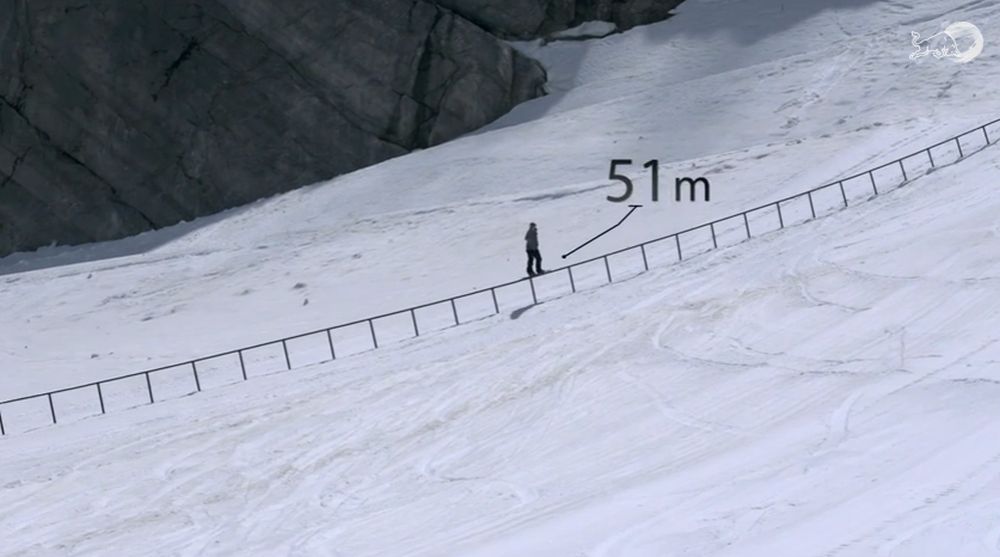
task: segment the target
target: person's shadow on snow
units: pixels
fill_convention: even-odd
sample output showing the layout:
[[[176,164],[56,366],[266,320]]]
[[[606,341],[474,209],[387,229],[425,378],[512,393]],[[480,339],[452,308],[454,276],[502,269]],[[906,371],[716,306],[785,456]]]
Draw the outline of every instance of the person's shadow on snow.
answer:
[[[532,304],[519,309],[515,310],[510,314],[510,319],[515,320],[522,316],[526,312],[540,304]]]

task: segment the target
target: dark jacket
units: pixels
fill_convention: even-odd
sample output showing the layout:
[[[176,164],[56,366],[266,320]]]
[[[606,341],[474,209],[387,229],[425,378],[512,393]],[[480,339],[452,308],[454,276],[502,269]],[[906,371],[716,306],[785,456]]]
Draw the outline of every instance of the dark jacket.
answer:
[[[527,250],[538,250],[537,228],[529,228],[529,229],[525,236]]]

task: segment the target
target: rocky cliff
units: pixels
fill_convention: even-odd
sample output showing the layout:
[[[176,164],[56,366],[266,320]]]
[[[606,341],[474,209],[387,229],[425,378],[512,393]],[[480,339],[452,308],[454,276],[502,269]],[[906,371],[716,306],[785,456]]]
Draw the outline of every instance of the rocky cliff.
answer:
[[[438,144],[489,123],[521,102],[542,95],[545,73],[537,63],[518,54],[493,35],[522,37],[568,25],[592,12],[627,20],[645,5],[662,5],[654,0],[551,0],[165,0],[0,0],[0,255],[53,243],[68,244],[116,238],[198,217],[385,160],[417,148]]]
[[[531,39],[576,26],[587,21],[603,21],[615,23],[622,30],[666,19],[674,8],[684,0],[435,0],[438,4],[451,9],[495,34],[502,37],[514,39]]]

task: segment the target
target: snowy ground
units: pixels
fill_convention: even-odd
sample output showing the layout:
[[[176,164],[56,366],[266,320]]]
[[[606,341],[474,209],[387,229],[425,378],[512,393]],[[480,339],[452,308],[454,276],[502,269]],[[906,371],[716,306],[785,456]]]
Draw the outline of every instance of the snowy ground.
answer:
[[[648,205],[624,228],[573,256],[582,259],[800,191],[930,144],[997,116],[995,98],[988,85],[1000,79],[1000,67],[989,52],[965,66],[937,60],[909,61],[911,28],[935,30],[954,16],[976,21],[988,34],[1000,8],[984,1],[952,13],[960,2],[927,2],[908,9],[901,3],[846,2],[840,10],[816,8],[823,2],[774,2],[687,2],[673,20],[593,43],[553,43],[543,57],[553,64],[554,88],[566,90],[570,74],[577,88],[523,106],[487,132],[215,217],[121,242],[0,259],[0,293],[6,316],[0,323],[0,370],[16,379],[0,382],[0,399],[144,369],[389,311],[518,277],[523,273],[522,237],[528,220],[540,223],[543,251],[549,263],[622,217],[624,207],[606,202],[609,161],[613,158],[662,159],[664,187],[679,175],[711,177],[716,192],[711,204],[649,203],[648,181],[642,181],[635,199]]]
[[[993,152],[987,152],[854,209],[608,287],[544,303],[514,320],[495,318],[331,364],[272,376],[188,398],[4,439],[0,515],[7,554],[85,554],[129,552],[157,554],[478,555],[991,555],[1000,552],[1000,424],[1000,319],[996,311],[1000,266],[999,202],[988,186],[1000,170]]]
[[[509,299],[503,315],[352,357],[160,404],[0,438],[0,519],[4,554],[640,555],[990,555],[1000,553],[1000,325],[996,305],[1000,288],[1000,200],[993,191],[1000,168],[995,147],[856,208],[606,287],[548,301],[509,319],[525,300]],[[605,201],[610,158],[662,159],[664,176],[705,174],[716,188],[712,204],[649,203],[623,228],[578,254],[580,259],[756,205],[881,163],[998,116],[990,88],[1000,71],[990,50],[972,64],[909,60],[909,30],[934,31],[949,20],[972,20],[991,38],[1000,8],[989,2],[845,2],[835,11],[811,2],[689,0],[670,21],[595,42],[551,43],[537,54],[553,68],[553,96],[523,106],[482,133],[226,214],[112,244],[53,250],[1,259],[0,399],[85,382],[362,317],[516,278],[522,271],[521,237],[527,221],[537,221],[548,262],[616,221],[626,209]]]

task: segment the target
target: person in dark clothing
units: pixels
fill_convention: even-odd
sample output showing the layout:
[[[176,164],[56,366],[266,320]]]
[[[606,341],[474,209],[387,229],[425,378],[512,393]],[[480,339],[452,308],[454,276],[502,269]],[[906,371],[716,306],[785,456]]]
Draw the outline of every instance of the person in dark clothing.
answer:
[[[528,256],[527,269],[528,276],[534,276],[545,272],[542,268],[542,258],[539,250],[538,235],[537,227],[535,223],[531,223],[525,236],[527,256]]]

